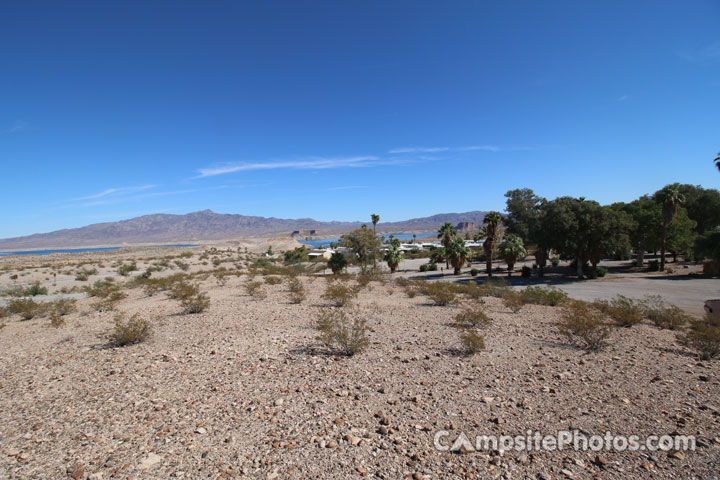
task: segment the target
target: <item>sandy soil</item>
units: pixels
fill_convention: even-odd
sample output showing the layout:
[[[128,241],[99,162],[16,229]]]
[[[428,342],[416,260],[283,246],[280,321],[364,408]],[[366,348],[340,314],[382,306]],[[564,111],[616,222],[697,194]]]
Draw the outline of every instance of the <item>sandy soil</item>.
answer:
[[[335,356],[318,344],[313,324],[324,307],[325,279],[302,277],[309,298],[300,305],[290,304],[287,284],[263,285],[268,297],[260,301],[244,293],[245,276],[231,277],[223,287],[211,277],[200,284],[212,299],[210,309],[198,315],[180,315],[179,303],[159,293],[149,298],[141,289],[130,289],[117,308],[152,320],[153,334],[146,343],[110,349],[105,338],[115,313],[93,311],[91,299],[79,299],[80,312],[70,315],[62,328],[48,327],[48,320],[9,318],[0,333],[0,478],[324,478],[716,478],[720,467],[720,361],[702,362],[676,342],[674,333],[646,324],[613,332],[608,350],[589,354],[570,346],[557,332],[558,309],[530,305],[513,315],[498,299],[486,298],[486,310],[495,323],[484,332],[487,350],[472,357],[458,356],[458,333],[451,323],[460,306],[434,307],[421,295],[409,299],[401,287],[372,282],[355,301],[368,319],[370,344],[366,351],[352,358]],[[451,433],[524,435],[529,428],[547,435],[575,428],[588,435],[610,432],[627,435],[682,434],[698,436],[698,450],[681,455],[664,452],[560,451],[450,453],[435,450],[432,439],[439,429]],[[66,265],[53,269],[54,259],[1,260],[0,266],[13,265],[0,276],[0,285],[57,275],[55,289],[80,283],[61,272],[79,268]],[[89,281],[106,276],[115,262],[134,257],[140,271],[177,249],[99,254],[87,258],[105,265]],[[39,267],[15,281],[8,278],[29,261]],[[214,264],[202,265],[197,253],[189,262],[188,272],[214,268]],[[56,263],[67,264],[71,259],[61,257]]]

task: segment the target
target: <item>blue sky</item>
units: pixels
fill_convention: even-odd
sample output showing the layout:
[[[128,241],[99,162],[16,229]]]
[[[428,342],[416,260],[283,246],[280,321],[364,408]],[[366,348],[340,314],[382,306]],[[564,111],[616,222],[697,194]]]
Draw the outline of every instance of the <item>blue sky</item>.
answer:
[[[0,238],[127,218],[155,212],[182,213],[209,208],[218,212],[293,218],[361,220],[376,212],[389,221],[446,212],[504,209],[505,191],[526,186],[549,198],[564,195],[584,196],[605,203],[631,199],[676,181],[720,188],[720,176],[711,162],[720,147],[720,8],[718,1],[562,1],[544,2],[416,1],[200,2],[170,1],[5,2],[0,9],[0,140],[1,182]]]

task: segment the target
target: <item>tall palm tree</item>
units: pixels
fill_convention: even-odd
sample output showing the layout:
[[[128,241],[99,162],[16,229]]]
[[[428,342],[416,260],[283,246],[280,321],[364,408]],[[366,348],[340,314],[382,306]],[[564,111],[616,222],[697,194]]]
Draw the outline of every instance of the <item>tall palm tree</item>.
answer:
[[[498,234],[498,228],[502,221],[502,216],[497,212],[494,211],[487,213],[483,221],[485,228],[485,234],[486,238],[483,244],[484,251],[486,256],[486,270],[489,277],[492,277],[492,267],[493,255],[496,245]]]
[[[716,158],[714,160],[716,166],[720,171],[720,152],[718,152],[718,154]]]
[[[451,223],[445,222],[439,230],[438,235],[438,239],[442,239],[441,240],[446,252],[448,251],[453,240],[457,234],[456,230]],[[449,260],[450,259],[446,258],[446,268],[450,269],[449,268]]]
[[[663,226],[661,245],[661,252],[660,271],[664,271],[665,265],[665,259],[667,235],[669,227],[672,223],[677,215],[679,206],[686,199],[681,192],[678,185],[669,185],[660,190],[656,195],[656,199],[662,204]]]
[[[373,232],[376,236],[376,226],[377,224],[380,220],[380,216],[377,214],[372,213],[374,214],[371,214],[371,221],[373,225]],[[376,256],[374,256],[373,259],[373,265],[374,271],[377,267],[376,262]]]
[[[447,256],[454,269],[454,274],[457,275],[461,273],[461,269],[465,264],[471,253],[469,248],[465,246],[465,242],[462,238],[456,237],[451,243],[447,252]]]
[[[514,266],[518,259],[527,256],[527,251],[524,246],[522,238],[513,234],[508,234],[499,247],[499,251],[502,258],[504,259],[508,266],[508,272],[513,271]]]

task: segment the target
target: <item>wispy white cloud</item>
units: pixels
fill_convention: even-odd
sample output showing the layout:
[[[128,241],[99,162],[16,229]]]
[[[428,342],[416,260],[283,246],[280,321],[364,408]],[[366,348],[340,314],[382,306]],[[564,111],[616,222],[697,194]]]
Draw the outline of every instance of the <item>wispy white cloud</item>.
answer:
[[[331,158],[312,157],[301,160],[277,162],[239,163],[199,169],[197,178],[207,177],[232,173],[247,171],[282,169],[299,169],[303,170],[324,169],[349,168],[358,168],[402,163],[399,159],[384,159],[374,156],[355,156],[357,157]]]
[[[617,98],[617,102],[618,101],[622,102],[628,100],[630,98],[629,95],[625,94],[627,95],[623,95]]]
[[[368,186],[362,185],[357,185],[355,186],[341,186],[331,187],[326,190],[331,191],[346,190],[357,189],[362,189],[369,188]]]
[[[692,63],[707,64],[709,63],[720,62],[720,42],[716,42],[692,51],[685,51],[679,52],[679,56],[685,60]]]
[[[492,145],[480,145],[478,146],[452,147],[411,147],[395,148],[388,151],[391,154],[403,154],[426,153],[451,152],[480,151],[487,151],[496,152],[500,150],[500,147]]]
[[[6,130],[7,133],[12,133],[21,131],[26,129],[29,127],[29,123],[26,121],[19,119],[18,119],[7,129]]]
[[[96,199],[111,196],[116,196],[134,193],[140,191],[151,189],[156,187],[156,185],[140,185],[142,186],[120,187],[114,188],[110,188],[98,193],[86,196],[75,198],[70,201],[79,201]]]

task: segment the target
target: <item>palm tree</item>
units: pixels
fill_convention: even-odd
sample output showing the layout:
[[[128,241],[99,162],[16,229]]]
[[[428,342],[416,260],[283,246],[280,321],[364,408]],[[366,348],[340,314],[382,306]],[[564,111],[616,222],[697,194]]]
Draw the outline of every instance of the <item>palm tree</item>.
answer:
[[[684,195],[681,193],[678,185],[669,185],[660,190],[656,195],[656,200],[662,204],[663,226],[661,245],[661,252],[660,271],[664,271],[667,235],[669,227],[672,223],[677,215],[679,206],[685,199]]]
[[[448,251],[453,240],[457,234],[457,232],[451,223],[445,222],[439,230],[437,238],[441,240],[444,247],[446,251]],[[449,259],[446,258],[446,268],[450,269],[449,268]]]
[[[465,242],[462,238],[456,237],[450,245],[447,251],[447,256],[454,269],[454,274],[456,275],[460,274],[462,269],[471,253],[469,248],[465,246]]]
[[[513,234],[509,234],[499,246],[499,251],[502,258],[504,259],[508,266],[508,272],[513,271],[514,266],[518,259],[527,255],[527,251],[524,246],[522,238]]]
[[[380,220],[380,216],[377,214],[372,213],[374,214],[371,214],[371,221],[373,225],[373,232],[376,236],[376,226],[377,224]],[[376,268],[376,259],[374,255],[373,260],[373,265],[374,271]]]
[[[498,234],[498,227],[502,221],[502,217],[498,212],[492,211],[485,215],[483,222],[485,226],[485,234],[486,238],[483,244],[484,251],[486,256],[486,270],[489,277],[492,277],[492,267],[493,255],[496,245]]]
[[[392,273],[396,271],[400,263],[403,259],[403,254],[400,250],[400,240],[394,240],[389,246],[385,254],[384,259],[387,263]]]
[[[714,160],[716,166],[720,171],[720,152],[718,152],[718,154],[716,158]]]

